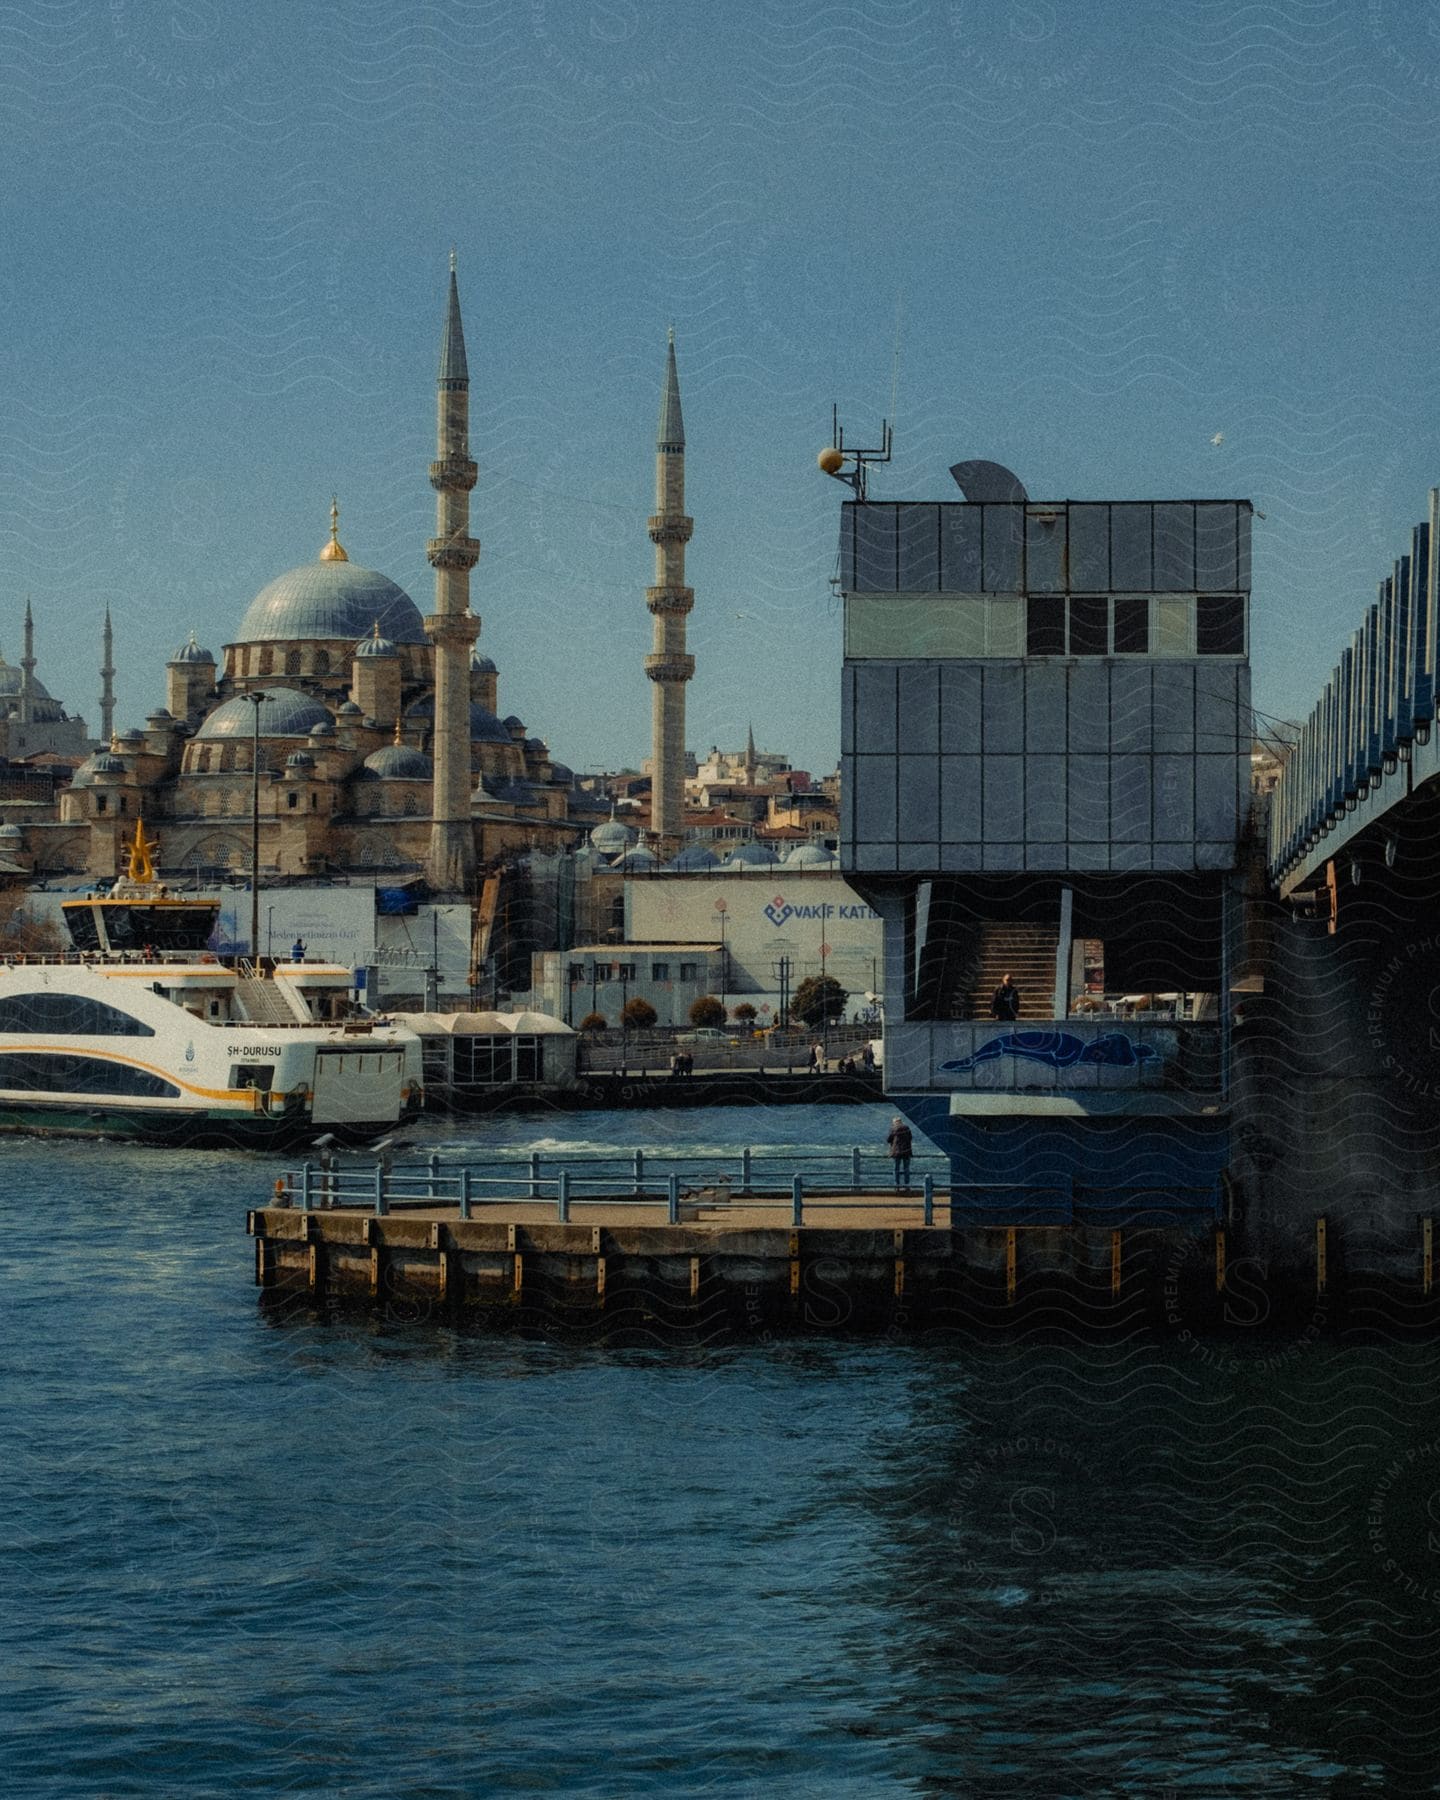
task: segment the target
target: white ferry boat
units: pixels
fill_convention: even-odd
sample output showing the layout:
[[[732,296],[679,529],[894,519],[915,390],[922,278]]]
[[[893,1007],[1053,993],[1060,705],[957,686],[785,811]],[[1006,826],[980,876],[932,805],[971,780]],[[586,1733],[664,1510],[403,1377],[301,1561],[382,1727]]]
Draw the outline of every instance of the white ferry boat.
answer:
[[[62,908],[73,949],[46,955],[0,956],[0,1131],[128,1138],[147,1142],[214,1147],[281,1148],[325,1132],[342,1141],[362,1141],[394,1129],[421,1110],[423,1095],[420,1039],[406,1027],[364,1013],[349,996],[353,977],[345,967],[308,961],[278,963],[269,971],[240,960],[231,968],[207,949],[220,912],[218,900],[172,896],[156,878],[143,828],[138,825],[127,872],[105,896],[66,902]]]

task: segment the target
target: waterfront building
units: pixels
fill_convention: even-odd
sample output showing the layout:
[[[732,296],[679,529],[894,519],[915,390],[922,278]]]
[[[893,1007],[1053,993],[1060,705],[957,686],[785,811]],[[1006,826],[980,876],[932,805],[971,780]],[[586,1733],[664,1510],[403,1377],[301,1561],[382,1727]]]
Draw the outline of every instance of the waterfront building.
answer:
[[[1249,815],[1251,728],[1248,640],[1251,506],[1247,501],[1032,503],[1020,492],[995,500],[845,504],[841,515],[841,587],[844,599],[841,840],[844,877],[884,918],[887,1091],[951,1160],[958,1215],[1060,1221],[1092,1215],[1106,1195],[1127,1214],[1215,1206],[1228,1156],[1228,989],[1239,915],[1241,846]],[[1106,994],[1084,1002],[1079,944],[1103,944]],[[990,1018],[991,994],[1007,972],[1021,991],[1018,1019]]]

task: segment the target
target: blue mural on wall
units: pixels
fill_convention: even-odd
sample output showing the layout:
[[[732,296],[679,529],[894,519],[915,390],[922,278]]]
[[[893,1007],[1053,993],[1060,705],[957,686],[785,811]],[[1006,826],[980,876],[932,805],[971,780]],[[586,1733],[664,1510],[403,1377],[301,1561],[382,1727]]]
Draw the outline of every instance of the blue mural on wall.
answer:
[[[944,1062],[939,1067],[941,1073],[963,1073],[1007,1055],[1058,1069],[1067,1069],[1081,1063],[1115,1066],[1133,1066],[1157,1056],[1155,1048],[1116,1031],[1089,1040],[1064,1031],[1018,1031],[1002,1034],[990,1039],[969,1056]]]

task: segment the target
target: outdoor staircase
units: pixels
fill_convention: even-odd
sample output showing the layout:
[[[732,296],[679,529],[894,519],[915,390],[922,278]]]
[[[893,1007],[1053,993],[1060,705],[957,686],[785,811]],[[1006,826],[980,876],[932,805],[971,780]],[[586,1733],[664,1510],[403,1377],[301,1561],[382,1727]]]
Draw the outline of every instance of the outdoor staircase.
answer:
[[[1056,926],[1021,922],[995,922],[978,925],[966,986],[958,995],[957,1016],[982,1021],[990,1019],[991,998],[1007,972],[1020,995],[1020,1020],[1049,1020],[1054,1017],[1055,963],[1059,934]]]
[[[276,982],[264,977],[251,976],[236,978],[234,994],[244,1018],[251,1023],[293,1025],[299,1022],[297,1011],[293,1008],[289,998]]]

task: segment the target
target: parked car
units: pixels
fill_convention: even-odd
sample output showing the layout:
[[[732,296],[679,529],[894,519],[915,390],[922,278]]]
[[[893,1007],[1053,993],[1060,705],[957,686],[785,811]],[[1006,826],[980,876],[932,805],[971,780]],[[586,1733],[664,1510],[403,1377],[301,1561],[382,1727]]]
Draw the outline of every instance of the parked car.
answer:
[[[723,1028],[709,1027],[700,1027],[681,1034],[678,1041],[682,1043],[713,1044],[727,1043],[738,1044],[739,1040],[729,1031]]]

